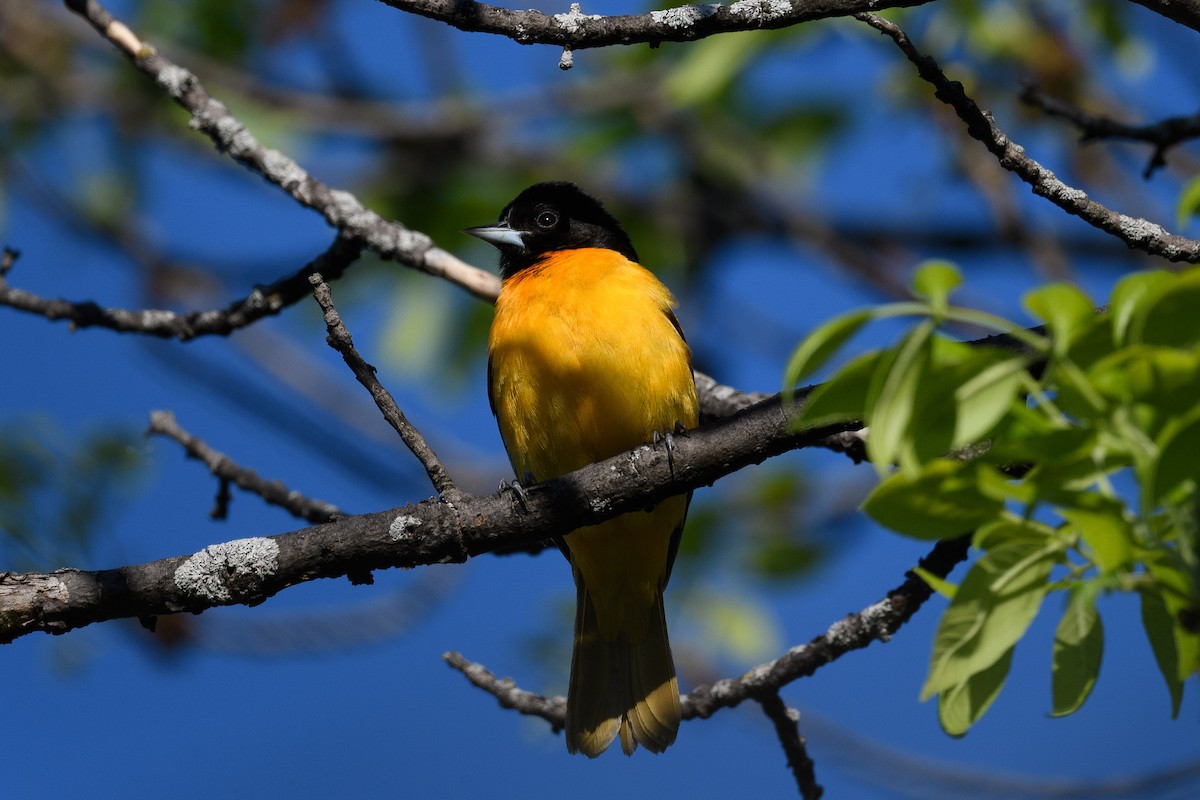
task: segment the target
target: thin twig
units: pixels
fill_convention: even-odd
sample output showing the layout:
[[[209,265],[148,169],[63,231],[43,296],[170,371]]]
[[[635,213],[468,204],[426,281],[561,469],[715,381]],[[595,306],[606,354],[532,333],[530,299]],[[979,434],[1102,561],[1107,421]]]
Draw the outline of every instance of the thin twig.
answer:
[[[266,481],[253,470],[240,466],[224,454],[215,450],[180,426],[172,412],[159,410],[151,413],[147,435],[159,435],[172,439],[183,447],[188,456],[201,461],[220,482],[218,501],[212,513],[213,518],[225,518],[228,504],[228,487],[231,483],[248,492],[258,495],[267,503],[281,507],[298,517],[314,523],[327,522],[341,515],[341,511],[335,506],[320,500],[313,499],[291,490],[282,481]]]
[[[293,305],[309,293],[308,276],[317,271],[337,279],[359,256],[363,247],[361,242],[339,236],[330,247],[299,270],[268,285],[255,287],[248,295],[233,302],[224,308],[181,313],[160,309],[143,309],[135,310],[103,307],[92,301],[73,301],[57,298],[46,298],[9,286],[5,279],[6,270],[0,270],[0,304],[53,320],[68,320],[74,328],[101,327],[120,332],[141,334],[184,341],[207,335],[227,335]]]
[[[1153,145],[1152,155],[1143,171],[1143,177],[1149,179],[1156,170],[1166,166],[1166,151],[1188,140],[1200,138],[1200,114],[1167,118],[1151,124],[1133,125],[1104,115],[1091,113],[1070,105],[1044,92],[1035,86],[1027,85],[1019,95],[1022,101],[1043,111],[1048,115],[1067,120],[1079,129],[1082,141],[1105,139],[1123,139],[1143,142]]]
[[[510,678],[498,678],[484,666],[470,661],[457,652],[446,652],[442,658],[452,667],[460,672],[475,686],[494,696],[503,708],[516,710],[523,715],[540,717],[550,724],[552,732],[557,733],[563,729],[565,722],[565,697],[557,696],[548,698],[519,688]]]
[[[805,739],[801,734],[799,729],[800,715],[798,711],[787,706],[776,691],[757,699],[767,717],[771,720],[786,757],[787,763],[795,778],[800,795],[805,800],[818,800],[824,795],[824,789],[816,781],[814,763],[808,754]]]
[[[754,668],[739,677],[721,680],[709,686],[700,686],[681,698],[683,719],[707,718],[723,708],[732,708],[747,700],[759,701],[799,678],[810,676],[819,669],[851,651],[864,648],[876,641],[887,641],[933,594],[923,579],[909,570],[904,582],[878,602],[835,622],[824,632],[805,644],[795,646],[774,660]],[[565,698],[560,696],[548,698],[530,694],[509,681],[491,682],[472,679],[472,683],[497,697],[503,706],[546,719],[556,731],[561,729],[565,719]],[[922,568],[939,577],[945,577],[967,556],[970,536],[940,541],[919,563]],[[451,653],[461,662],[451,664],[466,674],[491,675],[484,667]]]
[[[314,296],[323,312],[328,332],[327,341],[332,348],[339,352],[358,380],[370,393],[385,419],[399,435],[405,444],[423,466],[435,489],[444,500],[453,503],[460,494],[444,466],[420,433],[407,419],[391,395],[377,379],[374,367],[365,361],[354,345],[350,334],[333,304],[330,288],[319,272],[309,277]]]
[[[1068,213],[1117,238],[1132,248],[1176,262],[1200,262],[1200,241],[1179,236],[1150,221],[1121,214],[1089,198],[1086,193],[1059,180],[1055,174],[1030,157],[997,126],[989,113],[984,111],[967,95],[959,82],[950,80],[941,70],[935,60],[919,52],[904,32],[893,23],[873,14],[863,13],[854,16],[889,37],[917,69],[920,77],[935,88],[935,97],[952,108],[965,124],[968,134],[984,144],[1002,166],[1029,184],[1034,193],[1045,198]]]
[[[5,277],[15,264],[16,260],[20,257],[20,251],[6,246],[0,252],[0,281]]]

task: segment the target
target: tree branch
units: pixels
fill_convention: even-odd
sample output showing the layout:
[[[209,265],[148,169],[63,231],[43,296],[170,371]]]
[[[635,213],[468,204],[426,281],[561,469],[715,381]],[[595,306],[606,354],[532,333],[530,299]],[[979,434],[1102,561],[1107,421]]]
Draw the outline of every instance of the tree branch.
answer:
[[[854,423],[796,431],[791,423],[798,406],[784,407],[777,395],[733,416],[676,436],[670,457],[662,447],[644,446],[556,479],[526,487],[527,502],[519,507],[506,492],[480,496],[462,494],[454,504],[433,499],[370,514],[342,517],[329,523],[273,536],[242,539],[211,546],[197,553],[114,569],[94,571],[67,569],[45,574],[0,573],[0,643],[34,631],[60,633],[99,621],[186,611],[197,612],[219,605],[257,604],[289,586],[322,577],[361,576],[375,569],[454,563],[501,548],[521,547],[652,505],[789,450],[816,445],[831,434],[855,427]]]
[[[800,715],[797,710],[787,707],[777,692],[759,698],[759,702],[768,718],[772,721],[777,736],[784,750],[788,765],[796,780],[800,795],[805,800],[818,800],[824,795],[824,789],[816,782],[814,764],[806,749],[806,742],[799,729]]]
[[[334,349],[339,352],[358,380],[371,394],[383,417],[399,435],[401,439],[422,465],[435,489],[444,500],[450,503],[456,502],[461,495],[446,469],[421,434],[407,419],[390,393],[377,379],[375,368],[365,361],[354,345],[350,334],[333,304],[330,289],[318,272],[308,278],[313,288],[313,294],[322,310],[328,333],[327,342]]]
[[[744,0],[727,4],[712,3],[680,6],[638,15],[610,16],[582,13],[580,2],[572,4],[571,13],[550,15],[536,10],[519,11],[467,0],[380,0],[389,6],[443,22],[464,31],[489,33],[508,37],[521,44],[548,44],[573,50],[644,43],[656,46],[663,42],[692,41],[721,33],[782,28],[825,18],[849,16],[859,12],[887,7],[910,7],[924,4],[932,0],[891,0],[883,4],[869,0]]]
[[[1143,172],[1143,177],[1149,179],[1156,170],[1166,166],[1165,156],[1168,150],[1188,140],[1200,138],[1200,114],[1170,117],[1148,125],[1133,125],[1103,115],[1091,113],[1069,105],[1045,93],[1035,86],[1028,84],[1019,95],[1022,101],[1043,111],[1048,115],[1067,120],[1080,130],[1081,140],[1085,142],[1100,139],[1125,139],[1153,144],[1152,154]]]
[[[966,125],[968,134],[984,144],[1004,168],[1014,173],[1031,187],[1033,192],[1093,226],[1114,236],[1130,247],[1175,262],[1192,262],[1200,260],[1200,241],[1173,234],[1156,223],[1118,213],[1089,198],[1086,193],[1061,181],[1050,171],[1026,154],[1024,148],[1014,142],[998,128],[988,112],[983,111],[966,93],[959,82],[948,79],[933,59],[920,53],[897,25],[872,14],[856,14],[857,18],[891,38],[917,70],[920,77],[935,88],[935,97],[952,108]]]
[[[0,270],[0,304],[53,320],[67,320],[75,328],[99,327],[126,333],[135,333],[184,341],[207,335],[226,335],[279,312],[309,295],[308,277],[316,271],[336,279],[358,259],[363,247],[362,242],[339,236],[329,248],[296,272],[265,286],[258,286],[247,296],[237,300],[224,308],[180,313],[162,309],[146,309],[134,310],[103,307],[92,301],[71,301],[59,298],[46,298],[9,286],[5,278],[8,270]]]
[[[1131,0],[1134,2],[1158,13],[1178,23],[1200,32],[1200,0]]]
[[[138,70],[149,77],[179,105],[191,113],[189,126],[207,136],[219,150],[280,188],[302,205],[318,212],[345,236],[358,241],[382,257],[447,280],[484,299],[494,299],[500,283],[494,275],[467,264],[434,244],[427,235],[407,228],[397,222],[385,220],[365,206],[351,193],[332,188],[308,174],[298,163],[280,151],[263,147],[249,130],[219,101],[210,96],[195,75],[160,55],[95,0],[64,0],[67,7],[84,18],[122,52]]]
[[[800,678],[810,676],[823,666],[854,650],[861,649],[876,641],[887,641],[933,595],[930,586],[910,570],[903,583],[879,601],[834,623],[825,631],[806,644],[795,646],[773,661],[763,664],[736,678],[725,679],[708,686],[700,686],[681,698],[683,719],[707,718],[723,708],[732,708],[747,700],[770,703],[783,687]],[[545,719],[555,731],[561,730],[565,721],[565,697],[546,698],[520,689],[509,679],[499,680],[483,666],[470,662],[457,653],[447,653],[445,659],[456,669],[464,673],[473,684],[495,696],[503,707]],[[968,555],[970,535],[940,542],[919,562],[919,566],[936,576],[944,578]]]
[[[164,436],[177,442],[183,447],[187,455],[202,462],[221,483],[222,487],[226,487],[231,483],[244,490],[260,496],[265,502],[284,508],[292,514],[313,523],[328,522],[342,513],[335,505],[310,498],[290,489],[282,481],[268,481],[259,476],[254,470],[240,466],[226,455],[211,448],[202,440],[192,435],[179,425],[173,413],[169,411],[153,411],[150,416],[150,424],[146,434]],[[211,515],[218,520],[226,518],[228,499],[217,503]]]

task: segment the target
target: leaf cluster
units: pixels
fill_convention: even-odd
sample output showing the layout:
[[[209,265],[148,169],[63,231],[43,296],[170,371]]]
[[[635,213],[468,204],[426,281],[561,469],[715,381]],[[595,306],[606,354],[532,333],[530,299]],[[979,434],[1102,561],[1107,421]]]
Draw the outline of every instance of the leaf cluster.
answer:
[[[1193,315],[1200,302],[1200,271],[1136,273],[1121,280],[1099,312],[1085,293],[1065,283],[1046,286],[1026,294],[1024,307],[1045,325],[1030,332],[1002,318],[950,305],[950,295],[962,280],[953,265],[930,262],[916,272],[913,301],[845,314],[814,330],[796,349],[785,377],[790,388],[817,370],[868,322],[900,315],[916,320],[893,346],[859,355],[811,394],[798,422],[804,426],[857,418],[867,426],[867,452],[882,479],[863,504],[867,515],[895,532],[924,540],[970,535],[978,557],[959,585],[927,577],[927,581],[950,601],[937,630],[923,698],[938,696],[940,723],[949,734],[962,735],[986,712],[1005,682],[1016,645],[1053,592],[1066,597],[1052,653],[1052,713],[1066,715],[1082,706],[1097,680],[1105,642],[1098,598],[1115,592],[1138,594],[1145,629],[1177,715],[1185,680],[1200,667],[1200,569],[1197,546],[1200,433],[1200,326]],[[942,331],[950,323],[970,324],[1002,334],[973,344],[954,341]]]

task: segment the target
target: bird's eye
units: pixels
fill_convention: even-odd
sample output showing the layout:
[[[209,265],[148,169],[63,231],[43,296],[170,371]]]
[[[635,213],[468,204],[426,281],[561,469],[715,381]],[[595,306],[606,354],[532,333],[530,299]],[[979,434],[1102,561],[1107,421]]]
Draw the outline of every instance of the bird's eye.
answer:
[[[537,227],[544,229],[552,229],[557,226],[559,219],[558,214],[553,211],[545,210],[538,214],[536,221]]]

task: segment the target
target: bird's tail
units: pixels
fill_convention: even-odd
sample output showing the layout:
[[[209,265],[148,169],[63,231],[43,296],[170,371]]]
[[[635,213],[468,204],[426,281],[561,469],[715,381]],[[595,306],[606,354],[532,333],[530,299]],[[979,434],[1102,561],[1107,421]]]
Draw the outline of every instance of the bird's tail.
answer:
[[[650,610],[643,634],[634,641],[623,630],[610,640],[602,636],[596,618],[596,610],[581,579],[579,583],[574,643],[566,713],[566,741],[569,752],[595,757],[601,754],[619,734],[623,752],[630,756],[639,744],[654,753],[662,752],[675,741],[681,715],[678,686],[667,634],[661,589],[657,591],[655,606]]]

